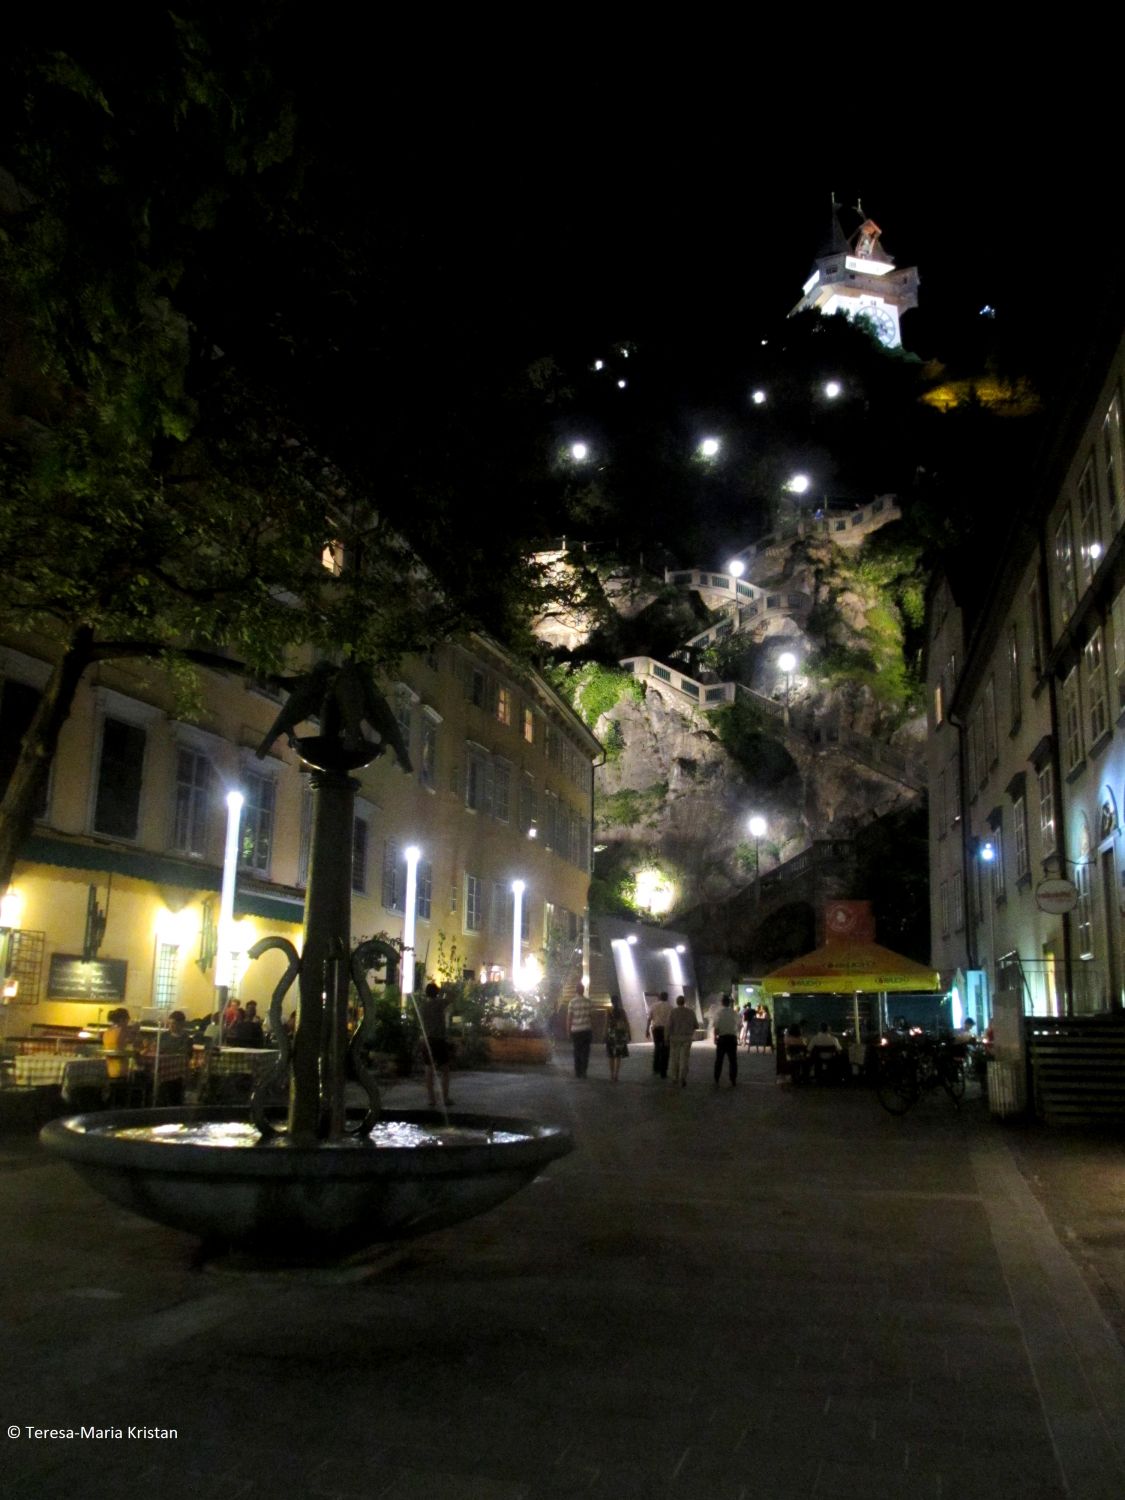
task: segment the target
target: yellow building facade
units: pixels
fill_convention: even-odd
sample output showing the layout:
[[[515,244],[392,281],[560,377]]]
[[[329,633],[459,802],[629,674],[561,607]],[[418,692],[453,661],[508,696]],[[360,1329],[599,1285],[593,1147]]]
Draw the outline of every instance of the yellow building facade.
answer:
[[[282,965],[277,953],[251,965],[246,952],[260,937],[276,933],[300,945],[311,818],[310,778],[283,737],[260,760],[255,753],[277,715],[280,702],[236,676],[204,673],[201,714],[180,718],[170,686],[155,664],[102,664],[84,679],[60,740],[44,802],[0,910],[7,1035],[21,1034],[35,1025],[96,1025],[115,1004],[139,1012],[180,1008],[193,1018],[214,1010],[227,791],[242,791],[234,920],[229,941],[236,995],[265,1007]],[[382,685],[410,750],[413,770],[407,774],[387,754],[359,774],[352,847],[335,853],[352,866],[352,939],[381,934],[404,937],[408,848],[418,850],[415,904],[417,983],[431,976],[509,978],[516,959],[530,985],[549,945],[577,962],[589,884],[593,766],[601,749],[579,718],[536,674],[517,668],[497,646],[478,636],[405,660],[397,678]],[[0,649],[0,780],[6,780],[51,662],[45,643],[26,638]]]

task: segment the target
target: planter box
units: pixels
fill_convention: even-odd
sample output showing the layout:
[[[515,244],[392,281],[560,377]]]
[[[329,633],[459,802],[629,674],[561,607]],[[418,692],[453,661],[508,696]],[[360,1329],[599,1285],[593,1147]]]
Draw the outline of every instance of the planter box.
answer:
[[[487,1043],[489,1060],[496,1063],[519,1064],[544,1064],[549,1060],[551,1049],[547,1038],[513,1035],[502,1037],[489,1037]]]

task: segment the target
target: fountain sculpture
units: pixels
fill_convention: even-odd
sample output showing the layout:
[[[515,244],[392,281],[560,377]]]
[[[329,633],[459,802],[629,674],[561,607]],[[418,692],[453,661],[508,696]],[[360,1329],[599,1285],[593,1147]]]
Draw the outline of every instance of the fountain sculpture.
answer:
[[[49,1123],[42,1142],[109,1198],[147,1217],[268,1260],[299,1263],[337,1259],[378,1242],[421,1234],[487,1210],[532,1180],[546,1163],[574,1148],[568,1132],[525,1120],[427,1111],[386,1113],[365,1055],[375,1015],[367,974],[382,969],[385,983],[396,982],[398,953],[387,943],[371,938],[349,955],[351,869],[339,850],[350,850],[356,782],[351,774],[391,747],[405,770],[411,765],[393,716],[365,667],[323,663],[291,682],[285,705],[259,749],[262,757],[282,732],[312,772],[313,828],[302,954],[283,937],[264,938],[249,951],[252,959],[279,949],[288,962],[271,1000],[271,1026],[280,1046],[277,1069],[255,1089],[249,1108],[202,1106],[82,1115]],[[299,980],[299,1020],[291,1046],[282,1024],[282,1000]],[[348,1061],[367,1098],[363,1111],[349,1111],[344,1100]],[[363,1020],[349,1040],[347,1025],[349,980],[360,997]],[[298,738],[296,727],[315,717],[320,733]]]

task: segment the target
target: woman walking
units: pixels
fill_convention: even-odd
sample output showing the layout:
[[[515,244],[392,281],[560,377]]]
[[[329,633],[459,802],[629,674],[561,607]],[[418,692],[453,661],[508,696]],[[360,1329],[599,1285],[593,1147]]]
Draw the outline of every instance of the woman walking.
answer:
[[[614,994],[610,996],[611,1008],[607,1018],[605,1042],[611,1081],[618,1082],[622,1057],[628,1057],[629,1026],[619,994]]]

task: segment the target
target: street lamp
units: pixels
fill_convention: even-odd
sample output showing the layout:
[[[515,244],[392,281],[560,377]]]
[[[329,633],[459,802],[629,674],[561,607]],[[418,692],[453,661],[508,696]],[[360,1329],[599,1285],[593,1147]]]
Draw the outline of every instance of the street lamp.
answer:
[[[789,722],[791,677],[798,664],[797,657],[791,652],[783,652],[778,658],[778,667],[785,675],[786,682],[784,716],[784,723],[788,728]]]
[[[415,987],[415,949],[417,886],[417,874],[421,851],[417,846],[411,845],[404,850],[407,872],[403,934],[402,997],[413,995]]]
[[[736,579],[740,578],[744,575],[746,568],[745,562],[739,558],[734,558],[728,565],[727,572]]]
[[[704,458],[713,458],[718,454],[721,445],[719,439],[712,437],[706,437],[699,443],[699,451]]]
[[[811,482],[808,476],[803,473],[798,473],[790,478],[786,484],[786,488],[789,492],[800,495],[804,494],[809,490]]]
[[[836,380],[828,380],[824,386],[824,394],[830,401],[835,399],[842,393],[842,386],[840,382]]]
[[[517,989],[522,966],[522,922],[523,898],[526,885],[522,879],[515,879],[510,886],[513,894],[512,943],[512,986]]]
[[[767,396],[765,391],[759,388],[754,390],[751,397],[753,404],[760,406],[765,404],[767,400]]]
[[[987,870],[984,897],[987,901],[989,914],[989,966],[987,970],[989,1016],[991,1017],[993,1006],[993,990],[996,959],[995,952],[995,893],[991,872],[996,860],[996,847],[989,839],[978,842],[978,857]]]
[[[580,463],[586,460],[589,455],[589,449],[588,444],[582,441],[576,441],[571,444],[569,451],[571,458],[576,462]]]

